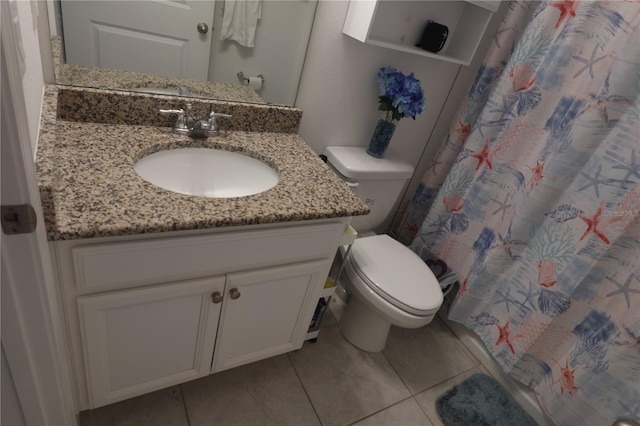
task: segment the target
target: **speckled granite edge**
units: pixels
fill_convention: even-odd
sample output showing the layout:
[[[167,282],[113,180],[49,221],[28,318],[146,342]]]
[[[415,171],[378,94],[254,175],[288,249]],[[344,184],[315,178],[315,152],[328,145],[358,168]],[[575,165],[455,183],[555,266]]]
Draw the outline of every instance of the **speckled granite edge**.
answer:
[[[48,240],[62,240],[232,226],[300,221],[369,214],[369,207],[353,194],[304,141],[294,134],[253,132],[221,132],[220,136],[203,141],[174,135],[169,127],[130,126],[59,121],[57,115],[58,92],[68,89],[52,85],[45,87],[36,165],[37,176]],[[279,171],[282,180],[272,189],[252,196],[226,199],[209,199],[173,193],[146,182],[133,171],[132,165],[142,156],[161,149],[168,149],[183,146],[206,146],[240,152],[263,160]]]
[[[35,166],[45,225],[50,240],[49,232],[55,228],[55,207],[53,199],[53,188],[55,180],[56,164],[55,160],[51,161],[42,161],[42,159],[55,159],[55,144],[57,136],[56,128],[58,87],[54,85],[49,85],[45,87],[42,105],[40,121],[40,128],[37,149],[36,161]]]
[[[54,74],[55,81],[58,82],[61,80],[60,75],[61,62],[62,54],[62,48],[61,37],[51,37],[51,46]]]
[[[370,210],[317,155],[299,136],[293,134],[254,132],[221,132],[218,136],[199,140],[173,134],[170,128],[58,121],[55,148],[52,158],[41,161],[55,161],[55,170],[51,194],[55,210],[54,225],[48,232],[49,239],[58,240],[126,235],[274,223],[296,222],[367,214]],[[158,187],[142,179],[134,170],[134,165],[141,157],[153,152],[186,147],[212,148],[241,153],[259,159],[273,167],[279,175],[279,183],[266,191],[244,197],[212,198],[181,194]]]
[[[60,120],[112,124],[117,124],[170,127],[175,121],[174,117],[162,115],[157,111],[161,109],[181,109],[188,103],[192,104],[191,118],[206,118],[211,110],[232,115],[232,119],[218,119],[220,130],[283,133],[298,133],[303,110],[297,108],[272,105],[209,100],[172,96],[130,93],[108,90],[81,88],[59,86],[57,116]]]

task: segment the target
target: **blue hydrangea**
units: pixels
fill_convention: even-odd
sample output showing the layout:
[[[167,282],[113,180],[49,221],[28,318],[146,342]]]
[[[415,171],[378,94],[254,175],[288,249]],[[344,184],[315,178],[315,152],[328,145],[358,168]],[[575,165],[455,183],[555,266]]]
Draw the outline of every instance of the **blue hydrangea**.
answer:
[[[387,112],[387,121],[398,120],[405,117],[413,118],[424,111],[425,105],[424,93],[421,87],[420,82],[412,73],[406,76],[393,67],[389,66],[380,68],[377,77],[379,86],[380,102],[379,110]]]

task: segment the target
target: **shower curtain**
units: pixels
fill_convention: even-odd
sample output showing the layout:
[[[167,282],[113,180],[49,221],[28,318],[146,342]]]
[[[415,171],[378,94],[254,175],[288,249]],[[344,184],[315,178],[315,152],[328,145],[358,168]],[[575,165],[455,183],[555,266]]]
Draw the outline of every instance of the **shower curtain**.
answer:
[[[475,81],[412,200],[398,232],[401,239],[426,260],[432,252],[456,272],[460,287],[450,310],[450,318],[472,328],[508,374],[533,389],[550,417],[560,425],[610,425],[616,418],[640,419],[640,78],[640,6],[639,2],[571,1],[526,2],[512,2]]]

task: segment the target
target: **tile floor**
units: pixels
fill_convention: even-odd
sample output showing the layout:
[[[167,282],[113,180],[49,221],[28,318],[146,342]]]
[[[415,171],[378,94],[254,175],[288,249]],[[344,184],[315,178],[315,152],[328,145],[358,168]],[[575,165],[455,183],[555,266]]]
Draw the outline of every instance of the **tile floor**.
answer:
[[[125,425],[137,426],[263,425],[361,425],[441,425],[435,410],[435,400],[439,395],[476,372],[488,373],[438,317],[428,326],[418,329],[392,328],[385,351],[375,354],[364,352],[352,346],[341,335],[334,317],[326,315],[317,343],[306,342],[300,350],[229,370],[194,381],[108,406],[80,413],[80,426]]]

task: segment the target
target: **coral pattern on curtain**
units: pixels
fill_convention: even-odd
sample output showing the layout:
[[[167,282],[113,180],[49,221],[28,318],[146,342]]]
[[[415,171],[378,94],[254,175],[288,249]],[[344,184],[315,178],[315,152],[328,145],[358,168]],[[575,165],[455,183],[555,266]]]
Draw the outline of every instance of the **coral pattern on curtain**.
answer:
[[[542,407],[560,425],[610,425],[616,418],[640,419],[640,117],[640,3],[634,2],[549,1],[545,2],[512,2],[477,78],[411,203],[400,230],[400,238],[426,259],[430,250],[455,270],[461,287],[450,310],[450,317],[475,331],[508,374],[535,390]]]

